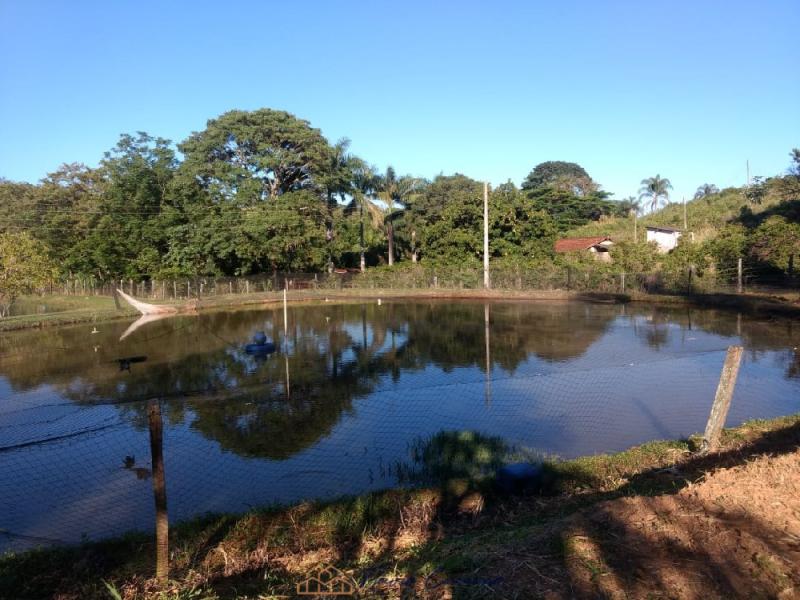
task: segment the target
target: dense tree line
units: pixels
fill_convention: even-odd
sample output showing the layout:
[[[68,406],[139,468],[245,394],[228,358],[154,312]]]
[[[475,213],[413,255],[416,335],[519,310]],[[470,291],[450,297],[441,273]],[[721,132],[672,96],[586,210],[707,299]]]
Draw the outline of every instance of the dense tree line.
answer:
[[[252,111],[231,111],[208,121],[206,128],[177,144],[143,133],[122,136],[95,168],[66,163],[35,185],[0,180],[0,234],[8,265],[21,263],[11,250],[20,248],[36,268],[27,274],[16,270],[17,295],[57,270],[60,275],[99,279],[237,275],[282,271],[325,271],[337,267],[392,266],[395,262],[479,266],[482,254],[483,184],[462,174],[440,175],[429,181],[386,168],[383,172],[350,152],[348,139],[331,143],[308,122],[282,111],[263,109]],[[669,200],[670,180],[657,175],[643,180],[639,197],[615,201],[579,164],[550,160],[534,167],[519,188],[509,181],[490,191],[490,252],[493,259],[524,263],[570,260],[553,254],[553,239],[592,221],[635,218],[646,205],[652,212]],[[756,215],[744,209],[740,218],[720,232],[719,240],[679,251],[676,256],[700,254],[727,272],[736,255],[792,273],[800,239],[796,205],[800,196],[800,153],[793,151],[793,167],[785,176],[757,181],[743,191],[744,200],[753,207],[779,192],[781,203]],[[657,257],[646,258],[649,250],[624,244],[616,251],[615,262],[644,270],[662,266]],[[706,182],[695,195],[712,205],[721,191]],[[30,257],[49,258],[49,265]]]
[[[226,112],[178,144],[143,133],[122,135],[116,146],[106,153],[97,168],[67,163],[36,185],[0,180],[0,233],[26,233],[43,247],[62,273],[102,279],[211,275],[241,275],[279,270],[321,271],[334,267],[360,267],[404,261],[478,262],[482,249],[482,184],[463,175],[439,176],[432,181],[397,173],[391,166],[382,172],[349,152],[347,139],[332,144],[307,122],[283,111],[265,110]],[[520,189],[508,182],[491,191],[491,252],[494,257],[546,258],[550,256],[555,233],[619,209],[579,165],[550,161],[535,168]]]

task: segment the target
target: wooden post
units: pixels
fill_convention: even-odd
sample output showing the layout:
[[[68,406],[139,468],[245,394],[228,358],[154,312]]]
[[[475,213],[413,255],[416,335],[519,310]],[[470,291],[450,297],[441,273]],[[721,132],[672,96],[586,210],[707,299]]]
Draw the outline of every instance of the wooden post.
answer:
[[[249,286],[249,280],[245,280],[246,295],[250,293]]]
[[[624,293],[625,293],[625,272],[622,272],[621,275],[621,292]]]
[[[177,281],[175,280],[173,280],[173,299],[177,299],[178,298]]]
[[[743,350],[742,346],[729,346],[727,352],[714,401],[705,430],[700,450],[701,453],[706,453],[715,449],[719,441],[719,437],[724,426],[729,409],[740,367]]]
[[[150,400],[148,404],[148,415],[153,483],[156,517],[156,579],[162,583],[167,580],[169,572],[169,556],[167,500],[163,456],[163,427],[160,404],[158,400]]]
[[[737,293],[742,293],[743,289],[743,259],[740,257],[737,262]]]

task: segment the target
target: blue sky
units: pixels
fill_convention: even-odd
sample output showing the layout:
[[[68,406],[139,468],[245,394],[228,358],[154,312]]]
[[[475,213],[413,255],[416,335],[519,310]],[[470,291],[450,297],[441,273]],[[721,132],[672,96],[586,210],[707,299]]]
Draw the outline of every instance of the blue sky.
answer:
[[[95,164],[121,133],[141,130],[179,141],[225,110],[267,107],[287,110],[309,121],[332,140],[345,136],[352,140],[352,150],[381,168],[391,163],[399,172],[428,177],[456,171],[497,184],[510,179],[518,184],[535,164],[545,160],[576,161],[618,199],[637,192],[641,178],[658,173],[672,179],[675,199],[692,195],[699,184],[740,185],[745,181],[745,161],[749,159],[753,175],[773,175],[788,168],[790,148],[800,145],[799,2],[795,0],[738,1],[380,2],[205,2],[0,0],[0,177],[34,182],[63,162]]]

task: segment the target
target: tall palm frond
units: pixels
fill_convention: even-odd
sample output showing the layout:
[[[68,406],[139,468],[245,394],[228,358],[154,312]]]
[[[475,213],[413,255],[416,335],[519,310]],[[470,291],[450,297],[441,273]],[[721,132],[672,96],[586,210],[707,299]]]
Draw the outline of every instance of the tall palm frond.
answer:
[[[388,265],[394,265],[394,233],[393,222],[401,216],[405,207],[404,206],[413,196],[419,192],[424,184],[424,180],[406,175],[398,177],[393,167],[388,166],[384,175],[380,177],[377,196],[386,206],[385,219],[388,247]]]
[[[651,212],[655,211],[662,199],[666,201],[670,198],[668,190],[672,190],[672,185],[668,178],[662,178],[657,174],[656,176],[644,179],[640,182],[642,186],[639,191],[639,200],[645,199],[649,199],[650,207]]]
[[[714,184],[704,183],[698,187],[696,192],[694,195],[694,199],[707,198],[710,196],[719,192],[719,188]]]

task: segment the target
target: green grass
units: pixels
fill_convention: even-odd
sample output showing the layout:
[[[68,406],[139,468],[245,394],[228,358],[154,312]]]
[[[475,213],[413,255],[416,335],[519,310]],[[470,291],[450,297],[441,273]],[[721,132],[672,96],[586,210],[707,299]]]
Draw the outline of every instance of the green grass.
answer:
[[[121,310],[116,309],[114,302],[111,297],[94,296],[69,296],[49,295],[44,297],[32,296],[21,297],[16,304],[15,313],[24,313],[0,319],[0,331],[5,331],[50,326],[55,326],[79,323],[105,321],[122,318],[129,318],[137,314],[132,308],[126,307]]]

